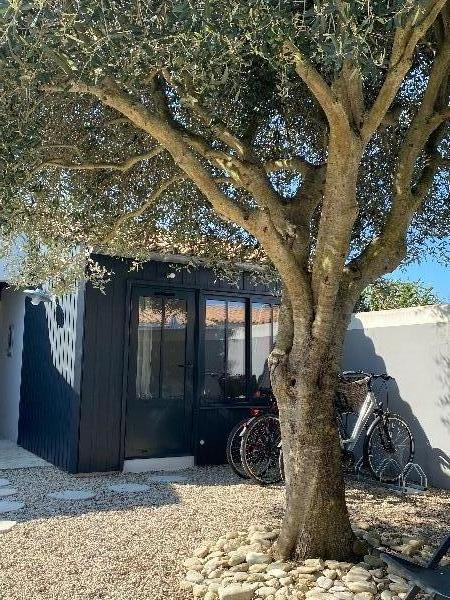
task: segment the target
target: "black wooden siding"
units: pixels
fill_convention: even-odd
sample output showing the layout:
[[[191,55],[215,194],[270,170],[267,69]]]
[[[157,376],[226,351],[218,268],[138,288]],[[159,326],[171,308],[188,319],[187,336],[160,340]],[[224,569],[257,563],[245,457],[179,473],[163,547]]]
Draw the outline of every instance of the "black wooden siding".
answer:
[[[236,285],[226,281],[217,281],[214,273],[205,269],[177,269],[165,262],[148,262],[140,270],[129,272],[130,261],[97,255],[96,260],[115,273],[103,292],[87,284],[85,298],[84,343],[81,394],[81,405],[79,437],[78,472],[85,472],[115,470],[120,468],[123,460],[124,418],[125,403],[124,392],[126,361],[126,349],[128,341],[128,317],[129,289],[132,282],[153,285],[191,289],[197,291],[197,303],[199,292],[224,292],[231,295],[238,295],[243,293],[270,294],[271,290],[263,285],[255,284],[251,273],[243,273]],[[248,413],[250,408],[196,406],[195,411],[195,451],[199,463],[224,462],[224,439],[235,422]],[[168,273],[175,273],[175,277],[169,278]],[[199,445],[200,439],[206,443]]]
[[[80,373],[82,337],[82,328],[83,294],[77,292],[62,298],[58,303],[31,305],[30,299],[26,299],[22,363],[21,392],[18,437],[18,444],[63,469],[76,472],[77,464],[79,403],[80,397]]]

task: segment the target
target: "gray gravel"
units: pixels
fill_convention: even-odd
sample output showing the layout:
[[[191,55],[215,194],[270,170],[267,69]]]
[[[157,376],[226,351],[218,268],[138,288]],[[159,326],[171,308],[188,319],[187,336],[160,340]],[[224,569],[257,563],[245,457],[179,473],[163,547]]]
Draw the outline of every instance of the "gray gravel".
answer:
[[[71,599],[184,600],[190,598],[189,593],[178,589],[182,562],[202,541],[213,541],[228,530],[276,520],[281,516],[284,494],[281,487],[260,487],[243,482],[232,475],[226,467],[196,469],[182,473],[188,480],[163,483],[153,480],[151,474],[104,474],[84,476],[69,475],[52,468],[37,468],[1,472],[19,492],[12,499],[25,502],[25,509],[8,513],[0,518],[19,521],[12,530],[0,536],[0,600]],[[450,530],[450,493],[431,491],[424,495],[405,498],[359,483],[349,482],[347,495],[353,521],[362,528],[372,527],[427,537],[433,543]],[[47,494],[68,489],[91,490],[96,494],[92,500],[72,502],[49,498]],[[129,483],[149,485],[151,491],[116,494],[106,486]]]

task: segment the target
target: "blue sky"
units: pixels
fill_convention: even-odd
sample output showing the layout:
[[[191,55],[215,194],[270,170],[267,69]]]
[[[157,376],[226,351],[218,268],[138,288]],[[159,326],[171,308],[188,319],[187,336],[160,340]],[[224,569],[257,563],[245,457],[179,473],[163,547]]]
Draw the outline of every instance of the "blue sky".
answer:
[[[412,281],[420,280],[425,284],[433,287],[437,295],[441,298],[443,302],[450,302],[450,267],[442,265],[432,260],[428,260],[418,264],[412,264],[406,267],[400,268],[393,272],[391,276],[401,280]]]

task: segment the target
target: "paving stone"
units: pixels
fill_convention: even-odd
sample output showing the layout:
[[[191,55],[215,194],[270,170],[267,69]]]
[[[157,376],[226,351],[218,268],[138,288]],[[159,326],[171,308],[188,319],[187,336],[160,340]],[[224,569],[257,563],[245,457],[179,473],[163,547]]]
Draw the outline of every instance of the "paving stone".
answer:
[[[0,520],[0,534],[5,533],[11,530],[17,523],[16,521]]]
[[[122,493],[129,493],[146,492],[151,490],[151,488],[144,484],[126,483],[121,484],[115,484],[107,486],[110,491]]]
[[[18,490],[14,488],[8,487],[0,487],[0,498],[7,497],[18,493]]]
[[[21,510],[26,505],[22,502],[14,501],[2,500],[4,501],[0,501],[0,513],[12,512],[14,511]]]
[[[94,498],[95,494],[93,491],[87,490],[64,490],[59,492],[53,492],[48,494],[48,497],[59,500],[76,501],[88,500]]]
[[[0,478],[0,487],[2,487],[10,485],[10,481],[9,480],[4,478]]]

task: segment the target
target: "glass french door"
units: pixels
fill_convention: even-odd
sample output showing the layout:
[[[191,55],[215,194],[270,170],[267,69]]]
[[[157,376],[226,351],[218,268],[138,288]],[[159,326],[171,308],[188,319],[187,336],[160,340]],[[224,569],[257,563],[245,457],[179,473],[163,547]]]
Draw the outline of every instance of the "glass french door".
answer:
[[[192,292],[157,290],[135,286],[132,291],[131,322],[125,445],[125,458],[145,458],[186,455],[191,453],[193,382],[194,320],[194,297]]]

